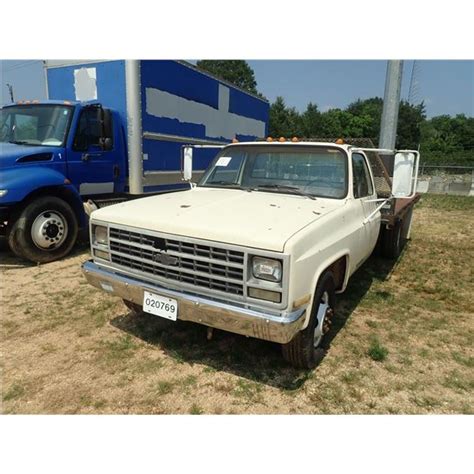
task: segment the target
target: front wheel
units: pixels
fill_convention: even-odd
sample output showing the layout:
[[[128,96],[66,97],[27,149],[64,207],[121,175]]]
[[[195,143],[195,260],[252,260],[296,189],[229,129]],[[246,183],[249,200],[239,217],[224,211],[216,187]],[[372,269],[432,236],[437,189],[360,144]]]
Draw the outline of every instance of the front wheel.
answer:
[[[283,357],[292,365],[299,368],[312,369],[320,362],[325,353],[323,346],[324,337],[329,331],[331,326],[334,313],[335,301],[335,286],[333,274],[328,270],[321,275],[315,293],[311,313],[310,320],[306,329],[297,334],[289,343],[282,345],[282,349]]]
[[[77,219],[71,206],[62,199],[52,196],[45,196],[30,202],[22,211],[9,230],[9,244],[12,251],[16,255],[37,263],[45,263],[57,260],[68,254],[74,245],[77,237],[78,229]]]

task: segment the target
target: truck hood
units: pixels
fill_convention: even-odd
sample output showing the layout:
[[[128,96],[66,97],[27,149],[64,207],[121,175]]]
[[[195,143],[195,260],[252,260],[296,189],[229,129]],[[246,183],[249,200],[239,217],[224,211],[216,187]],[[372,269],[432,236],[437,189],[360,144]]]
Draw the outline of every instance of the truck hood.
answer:
[[[16,166],[25,163],[42,161],[41,157],[48,160],[48,156],[53,156],[64,150],[60,147],[42,146],[37,146],[21,145],[4,142],[0,142],[0,170]],[[20,163],[17,162],[21,159]]]
[[[343,205],[345,200],[321,199],[312,200],[303,196],[231,189],[198,188],[191,190],[139,199],[103,208],[93,212],[92,218],[107,222],[172,234],[274,251],[283,251],[286,240],[306,226]]]

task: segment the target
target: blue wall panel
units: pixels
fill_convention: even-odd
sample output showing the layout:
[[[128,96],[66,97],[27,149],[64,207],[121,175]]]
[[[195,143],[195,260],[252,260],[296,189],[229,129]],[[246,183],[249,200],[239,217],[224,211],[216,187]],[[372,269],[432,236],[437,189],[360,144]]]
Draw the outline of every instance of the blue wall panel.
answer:
[[[212,108],[217,111],[219,107],[219,87],[220,81],[176,61],[159,60],[141,61],[142,126],[144,131],[204,139],[217,140],[224,142],[230,142],[230,137],[214,136],[207,133],[205,126],[199,123],[191,123],[168,117],[153,115],[147,112],[146,93],[147,89],[157,89]],[[222,83],[229,91],[229,108],[227,112],[268,123],[269,109],[269,104],[264,101],[243,92],[227,84]],[[241,139],[255,140],[255,136],[236,136]]]
[[[92,68],[96,68],[97,100],[105,106],[117,110],[123,121],[124,126],[126,126],[126,104],[125,81],[125,63],[122,59],[118,61],[109,61],[93,63],[79,64],[75,64],[70,66],[47,68],[48,87],[49,99],[76,101],[74,86],[74,71],[83,67]]]
[[[149,157],[143,163],[144,171],[177,171],[181,169],[181,151],[183,144],[175,142],[154,140],[145,139],[143,143],[143,152]],[[217,148],[206,149],[195,149],[193,155],[193,169],[198,170],[206,169],[208,165],[220,150]]]
[[[230,98],[229,111],[239,115],[267,122],[269,113],[269,104],[266,102],[244,93],[238,89],[230,88]]]

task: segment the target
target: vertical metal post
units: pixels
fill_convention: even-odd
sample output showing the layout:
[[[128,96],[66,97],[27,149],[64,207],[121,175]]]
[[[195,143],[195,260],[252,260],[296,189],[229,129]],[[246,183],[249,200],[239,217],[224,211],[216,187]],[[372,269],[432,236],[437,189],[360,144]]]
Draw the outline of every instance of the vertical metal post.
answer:
[[[396,141],[398,117],[400,100],[402,74],[403,68],[403,61],[399,60],[389,60],[387,66],[385,89],[380,131],[379,148],[386,149],[394,149]]]
[[[125,67],[126,93],[127,115],[128,143],[129,186],[130,194],[143,194],[143,165],[142,142],[141,105],[140,61],[136,60],[125,60]]]
[[[9,91],[10,98],[12,103],[14,102],[13,86],[12,85],[7,83],[6,85]]]

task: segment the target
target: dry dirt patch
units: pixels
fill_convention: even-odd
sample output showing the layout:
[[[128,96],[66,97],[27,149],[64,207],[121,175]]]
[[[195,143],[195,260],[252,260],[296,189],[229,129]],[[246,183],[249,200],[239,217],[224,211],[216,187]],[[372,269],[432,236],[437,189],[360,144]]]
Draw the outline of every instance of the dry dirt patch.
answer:
[[[400,260],[393,265],[374,257],[353,278],[347,292],[339,297],[338,312],[327,355],[313,372],[290,369],[282,360],[277,345],[217,331],[213,340],[207,342],[205,328],[182,322],[160,331],[153,316],[134,318],[120,301],[87,285],[80,274],[80,264],[88,258],[88,248],[80,248],[71,256],[59,262],[39,266],[22,263],[5,250],[1,250],[2,334],[2,412],[7,413],[408,413],[471,413],[473,409],[474,324],[473,315],[474,199],[460,198],[454,201],[427,196],[416,210],[412,238]]]

